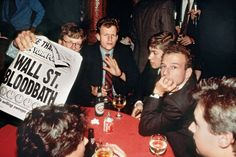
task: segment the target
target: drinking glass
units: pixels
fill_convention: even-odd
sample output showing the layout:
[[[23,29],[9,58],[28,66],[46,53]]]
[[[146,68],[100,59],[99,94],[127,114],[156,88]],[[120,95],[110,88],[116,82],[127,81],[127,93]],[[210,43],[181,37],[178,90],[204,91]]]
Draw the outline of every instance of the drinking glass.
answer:
[[[149,142],[150,150],[151,152],[157,156],[160,156],[164,154],[167,148],[167,140],[165,136],[163,135],[158,134],[156,135],[152,135]]]
[[[116,114],[117,119],[119,119],[123,116],[122,115],[120,112],[121,109],[124,108],[125,104],[126,106],[126,97],[122,95],[118,94],[119,95],[115,95],[113,98],[113,102],[112,103],[114,107],[118,110],[117,115]]]
[[[98,146],[95,151],[95,157],[113,157],[113,152],[111,148],[106,144],[102,144]]]

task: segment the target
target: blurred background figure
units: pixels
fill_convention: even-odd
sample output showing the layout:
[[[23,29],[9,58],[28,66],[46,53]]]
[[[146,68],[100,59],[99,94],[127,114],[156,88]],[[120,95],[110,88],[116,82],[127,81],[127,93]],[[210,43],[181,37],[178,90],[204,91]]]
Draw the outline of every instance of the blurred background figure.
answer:
[[[1,21],[11,24],[15,29],[16,33],[17,33],[23,30],[30,30],[33,32],[35,32],[35,30],[37,27],[41,22],[44,16],[45,12],[44,8],[40,2],[39,0],[3,0],[2,9],[2,14]]]
[[[140,0],[134,7],[133,17],[131,38],[134,43],[134,57],[135,59],[140,72],[142,72],[147,62],[148,58],[148,41],[152,35],[161,32],[170,32],[174,33],[175,31],[174,16],[174,5],[172,0]]]
[[[235,111],[236,113],[236,77],[232,78],[221,78],[223,79],[215,78],[211,78],[207,80],[202,80],[198,86],[198,89],[195,91],[194,96],[198,103],[196,108],[194,112],[195,121],[189,126],[189,130],[193,132],[193,137],[196,143],[197,151],[201,156],[208,157],[235,157],[236,147],[236,125],[235,121],[236,117]]]
[[[182,45],[190,49],[190,52],[193,57],[193,68],[196,76],[199,81],[200,78],[202,73],[203,67],[203,63],[201,55],[198,44],[199,44],[197,36],[198,27],[199,23],[201,10],[198,8],[200,8],[198,4],[197,0],[175,0],[175,14],[176,30],[178,35],[178,39],[177,42]]]

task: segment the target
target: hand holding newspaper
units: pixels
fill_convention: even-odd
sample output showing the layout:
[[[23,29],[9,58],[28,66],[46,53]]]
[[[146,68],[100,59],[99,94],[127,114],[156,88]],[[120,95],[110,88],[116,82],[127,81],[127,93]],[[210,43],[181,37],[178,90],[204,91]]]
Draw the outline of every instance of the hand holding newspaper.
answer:
[[[25,51],[19,51],[19,52],[5,74],[3,82],[0,87],[0,110],[1,110],[18,118],[23,120],[28,112],[34,108],[38,106],[54,104],[62,105],[64,104],[76,78],[82,61],[80,54],[63,46],[51,41],[43,36],[37,36],[36,41],[33,45],[33,47]]]

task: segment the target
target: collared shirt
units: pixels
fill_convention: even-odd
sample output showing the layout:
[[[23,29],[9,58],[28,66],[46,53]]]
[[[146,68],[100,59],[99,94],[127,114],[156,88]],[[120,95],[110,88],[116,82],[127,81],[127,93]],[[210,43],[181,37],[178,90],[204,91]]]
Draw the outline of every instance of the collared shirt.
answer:
[[[2,16],[2,20],[6,22],[11,23],[15,28],[17,30],[30,29],[28,28],[34,27],[36,28],[41,22],[45,13],[45,11],[42,5],[39,1],[40,0],[15,0],[16,6],[17,8],[15,12],[12,17],[9,17],[9,0],[4,0],[3,3]],[[35,13],[36,11],[36,15],[33,21],[34,22],[31,22],[31,18],[33,10]],[[7,20],[10,18],[10,21]]]

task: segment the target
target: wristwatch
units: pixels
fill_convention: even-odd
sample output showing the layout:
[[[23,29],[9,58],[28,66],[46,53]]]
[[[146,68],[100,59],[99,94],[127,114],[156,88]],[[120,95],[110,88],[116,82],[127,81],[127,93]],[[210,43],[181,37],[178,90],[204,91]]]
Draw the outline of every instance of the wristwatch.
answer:
[[[161,96],[157,93],[153,93],[152,92],[151,97],[159,99]]]

